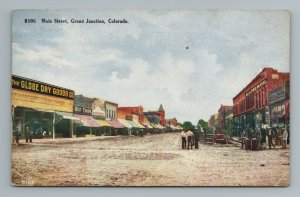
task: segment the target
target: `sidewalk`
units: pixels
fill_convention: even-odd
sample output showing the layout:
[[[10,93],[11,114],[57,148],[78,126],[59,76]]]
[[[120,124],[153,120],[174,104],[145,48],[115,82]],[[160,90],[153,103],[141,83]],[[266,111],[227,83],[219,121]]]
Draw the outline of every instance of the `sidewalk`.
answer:
[[[19,141],[19,144],[58,144],[73,143],[91,141],[95,141],[100,140],[98,141],[105,140],[115,139],[131,137],[133,136],[123,136],[119,135],[117,136],[104,136],[86,137],[66,138],[54,138],[56,139],[49,138],[37,139],[33,139],[33,142],[31,143],[25,143],[25,139],[24,141],[23,139]],[[17,143],[13,143],[14,145]]]

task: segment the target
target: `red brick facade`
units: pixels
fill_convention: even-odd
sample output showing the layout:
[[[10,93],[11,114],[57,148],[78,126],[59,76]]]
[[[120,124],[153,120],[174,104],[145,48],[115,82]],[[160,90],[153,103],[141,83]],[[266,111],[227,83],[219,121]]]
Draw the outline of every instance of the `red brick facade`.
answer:
[[[125,119],[127,118],[125,117],[132,117],[132,114],[135,114],[139,116],[139,122],[141,122],[142,123],[144,119],[144,110],[142,106],[137,106],[135,107],[118,107],[118,111],[117,115],[118,113],[118,118]]]
[[[234,103],[233,112],[233,116],[235,117],[250,111],[257,110],[268,106],[268,97],[269,91],[275,88],[284,84],[287,79],[289,79],[289,73],[281,73],[274,69],[270,68],[264,68],[242,91],[237,95],[233,99],[233,105]]]
[[[225,113],[228,109],[229,110],[233,108],[233,106],[229,106],[221,105],[221,106],[218,111],[218,119],[219,131],[217,132],[224,133],[225,127]]]

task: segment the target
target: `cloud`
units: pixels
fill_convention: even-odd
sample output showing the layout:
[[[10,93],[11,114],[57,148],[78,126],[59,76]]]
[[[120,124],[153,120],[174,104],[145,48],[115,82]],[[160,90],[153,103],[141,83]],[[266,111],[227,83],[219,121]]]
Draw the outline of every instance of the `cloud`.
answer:
[[[86,12],[82,11],[50,12],[19,12],[13,19],[13,73],[26,77],[73,89],[79,94],[94,97],[98,97],[117,102],[120,106],[137,105],[143,105],[145,109],[158,109],[159,105],[163,104],[168,117],[176,117],[181,121],[190,120],[194,122],[201,118],[208,120],[210,115],[216,113],[221,104],[232,104],[232,98],[259,73],[262,67],[271,66],[281,71],[289,72],[289,14],[285,12],[265,11],[177,11],[96,11]],[[17,21],[24,16],[44,17],[83,18],[126,18],[130,23],[125,25],[115,24],[82,24],[52,25],[36,24],[35,29]]]

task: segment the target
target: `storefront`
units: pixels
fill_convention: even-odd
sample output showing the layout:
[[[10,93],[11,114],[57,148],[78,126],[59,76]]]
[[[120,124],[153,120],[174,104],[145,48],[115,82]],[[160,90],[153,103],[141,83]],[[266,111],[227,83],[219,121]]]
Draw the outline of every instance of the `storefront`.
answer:
[[[17,131],[21,137],[25,135],[25,128],[27,128],[34,138],[39,138],[50,137],[54,138],[57,136],[68,137],[72,136],[72,121],[77,118],[73,118],[74,91],[72,90],[52,85],[38,81],[14,75],[12,75],[12,109],[13,131],[15,135]],[[57,129],[58,124],[62,121],[66,122],[66,123],[63,129]]]
[[[287,81],[284,85],[274,89],[275,90],[270,91],[269,96],[269,103],[270,121],[270,126],[272,126],[282,128],[289,128],[289,81]]]
[[[253,129],[257,128],[261,128],[262,124],[270,124],[269,99],[269,92],[274,89],[284,84],[289,78],[289,73],[281,73],[274,69],[270,68],[264,68],[242,91],[233,98],[233,105],[234,129],[237,133],[241,133],[248,125]]]
[[[95,99],[83,96],[84,95],[76,95],[75,97],[74,110],[74,116],[81,120],[80,121],[80,122],[75,124],[75,132],[76,136],[85,137],[91,137],[96,136],[101,126],[98,121],[99,120],[94,119],[93,114],[93,110],[92,107],[98,108],[94,101]],[[95,113],[94,113],[97,117],[101,114]]]

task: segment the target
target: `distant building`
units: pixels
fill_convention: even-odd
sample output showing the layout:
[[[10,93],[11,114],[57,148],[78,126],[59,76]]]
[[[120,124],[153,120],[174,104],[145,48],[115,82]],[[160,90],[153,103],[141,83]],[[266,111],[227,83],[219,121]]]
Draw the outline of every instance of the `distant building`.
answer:
[[[117,114],[118,104],[110,101],[106,101],[104,102],[105,110],[105,114],[106,120],[110,120],[115,119],[118,117]]]
[[[217,124],[219,123],[218,118],[218,113],[214,114],[214,127],[217,128],[218,128],[219,125]]]
[[[208,127],[210,128],[214,127],[214,122],[215,118],[214,115],[211,115],[209,120],[208,121]]]
[[[238,134],[234,133],[233,126],[233,107],[229,107],[231,108],[226,109],[225,114],[225,126],[224,130],[231,133],[231,134],[236,135]]]
[[[148,119],[150,123],[159,124],[160,124],[160,119],[161,117],[159,112],[151,111],[149,112],[144,112],[144,116]]]
[[[93,98],[91,98],[81,95],[75,95],[74,104],[74,114],[88,115],[92,116],[92,108]]]
[[[175,117],[171,119],[167,119],[167,121],[166,119],[167,125],[172,125],[176,127],[178,126],[178,123],[176,118]]]
[[[151,112],[156,112],[154,113],[159,114],[159,118],[160,116],[159,120],[159,124],[165,127],[166,127],[166,126],[165,111],[161,103],[158,110],[159,111],[148,111]]]
[[[105,101],[102,99],[97,98],[93,98],[91,108],[92,106],[92,113],[93,117],[97,118],[98,119],[103,119],[103,121],[106,117],[105,110],[105,104],[104,106]]]
[[[142,106],[140,105],[141,106],[125,107],[118,107],[118,118],[123,119],[129,119],[127,118],[132,117],[132,114],[134,114],[138,115],[139,119],[139,122],[142,123],[143,123],[144,117],[144,110]]]
[[[218,132],[220,133],[224,133],[225,129],[225,124],[226,120],[225,117],[225,113],[226,111],[231,109],[232,111],[233,106],[231,106],[221,105],[221,106],[218,111],[218,126],[219,124]]]

